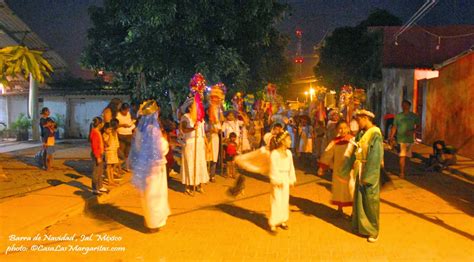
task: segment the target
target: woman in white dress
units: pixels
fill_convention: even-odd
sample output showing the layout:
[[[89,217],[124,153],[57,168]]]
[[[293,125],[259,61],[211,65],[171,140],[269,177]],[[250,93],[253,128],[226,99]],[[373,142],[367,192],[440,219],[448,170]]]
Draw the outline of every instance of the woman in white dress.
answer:
[[[270,181],[272,186],[271,203],[271,213],[268,221],[271,232],[276,233],[276,228],[280,227],[285,230],[289,229],[287,223],[289,216],[289,188],[296,183],[296,178],[292,154],[288,148],[291,146],[291,137],[287,131],[274,135],[270,143],[270,163],[271,161],[270,170]]]
[[[169,149],[167,140],[162,135],[158,119],[158,107],[155,101],[151,100],[143,103],[140,108],[139,112],[141,118],[134,135],[132,142],[130,156],[130,165],[133,175],[132,182],[140,192],[142,205],[144,210],[145,226],[152,232],[156,232],[165,225],[170,212],[168,201],[168,194],[166,164],[166,155]]]

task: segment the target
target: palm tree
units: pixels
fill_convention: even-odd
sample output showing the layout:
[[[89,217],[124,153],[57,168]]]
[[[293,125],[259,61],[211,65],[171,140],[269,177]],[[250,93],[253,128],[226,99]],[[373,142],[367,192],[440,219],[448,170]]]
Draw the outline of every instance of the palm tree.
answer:
[[[14,77],[22,76],[26,79],[29,79],[30,84],[29,95],[29,114],[33,121],[33,139],[39,139],[38,126],[38,88],[36,83],[44,83],[45,77],[49,77],[51,72],[53,72],[53,68],[43,56],[43,51],[31,50],[25,46],[17,45],[19,46],[8,46],[0,49],[0,82],[6,86],[8,83],[8,77]]]

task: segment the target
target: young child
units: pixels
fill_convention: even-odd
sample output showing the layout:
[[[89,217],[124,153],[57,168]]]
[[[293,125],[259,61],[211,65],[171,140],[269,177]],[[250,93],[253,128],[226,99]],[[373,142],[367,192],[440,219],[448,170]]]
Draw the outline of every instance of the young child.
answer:
[[[54,121],[50,118],[47,118],[46,122],[43,127],[43,136],[42,138],[44,151],[43,164],[44,169],[49,171],[52,167],[52,163],[53,155],[55,151],[54,144],[55,146],[55,139],[56,125]]]
[[[103,125],[102,117],[95,117],[92,121],[91,129],[89,138],[91,146],[91,157],[93,161],[92,187],[93,195],[99,195],[103,193],[108,191],[102,184],[102,177],[104,169],[103,163],[104,145],[102,135],[100,131]]]
[[[310,168],[311,162],[311,158],[313,150],[313,129],[311,125],[311,121],[308,116],[304,116],[301,120],[301,124],[298,131],[299,137],[300,138],[298,152],[300,156],[305,168]]]
[[[323,153],[319,161],[319,165],[318,176],[322,176],[324,174],[324,170],[330,168],[333,170],[332,177],[332,196],[331,203],[338,206],[338,212],[341,216],[343,213],[343,207],[352,206],[353,201],[354,183],[352,172],[350,178],[345,178],[341,175],[344,162],[345,159],[344,154],[351,138],[352,138],[351,132],[348,124],[343,121],[339,121],[336,126],[337,135],[329,144]]]
[[[237,150],[238,146],[236,142],[237,136],[233,131],[231,134],[230,132],[228,143],[227,141],[226,156],[227,176],[228,177],[233,178],[237,177],[235,175],[235,166],[234,159],[237,154]]]
[[[116,131],[110,123],[106,123],[103,128],[104,130],[103,138],[105,150],[105,158],[107,166],[106,167],[106,172],[108,180],[108,186],[116,186],[117,184],[114,180],[114,176],[118,166],[119,161],[118,154],[119,145],[118,136]]]
[[[270,143],[270,160],[271,164],[270,167],[270,181],[272,186],[271,203],[271,214],[268,222],[272,233],[276,233],[276,227],[278,226],[287,231],[288,227],[287,223],[289,216],[289,187],[296,183],[296,178],[292,154],[289,149],[291,145],[291,138],[288,132],[286,131],[274,136]]]

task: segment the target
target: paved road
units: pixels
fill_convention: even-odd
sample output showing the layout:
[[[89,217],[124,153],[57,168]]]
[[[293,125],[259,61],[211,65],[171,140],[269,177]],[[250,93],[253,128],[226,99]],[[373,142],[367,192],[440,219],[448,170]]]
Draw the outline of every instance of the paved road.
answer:
[[[219,177],[217,182],[207,186],[204,194],[191,197],[184,195],[175,176],[170,184],[170,202],[172,213],[165,228],[156,234],[146,234],[143,225],[142,211],[138,192],[131,185],[119,196],[108,200],[83,214],[60,222],[44,230],[40,235],[60,236],[77,234],[74,241],[10,241],[18,247],[23,245],[29,250],[0,256],[1,261],[23,261],[28,260],[47,261],[87,259],[91,261],[185,261],[196,260],[213,261],[217,260],[260,261],[391,261],[395,260],[416,261],[474,261],[474,195],[472,183],[445,175],[433,173],[423,173],[418,166],[412,165],[414,175],[403,181],[392,175],[392,183],[386,186],[381,193],[381,233],[379,242],[372,244],[351,232],[348,218],[338,217],[333,206],[329,205],[330,193],[329,177],[320,178],[297,170],[298,185],[291,190],[289,231],[280,231],[276,237],[266,231],[266,217],[269,212],[269,187],[266,178],[256,175],[249,179],[245,195],[235,199],[226,196],[225,191],[232,182]],[[93,251],[83,255],[80,251],[48,252],[30,251],[33,244],[56,249],[75,247],[118,247],[117,252],[103,252]],[[396,171],[396,157],[388,153],[386,157],[387,170]],[[92,241],[82,241],[81,235],[87,237],[92,235]],[[352,211],[348,207],[346,215]],[[98,237],[104,238],[99,242]]]

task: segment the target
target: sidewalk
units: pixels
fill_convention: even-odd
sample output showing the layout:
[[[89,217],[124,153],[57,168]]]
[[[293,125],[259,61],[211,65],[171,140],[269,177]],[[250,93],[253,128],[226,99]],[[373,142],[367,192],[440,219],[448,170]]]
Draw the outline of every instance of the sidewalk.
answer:
[[[100,197],[100,201],[91,193],[90,180],[91,169],[90,162],[90,149],[86,140],[59,140],[56,146],[52,171],[46,171],[38,167],[34,160],[34,156],[42,144],[31,141],[18,142],[14,141],[0,141],[0,162],[2,166],[0,170],[5,175],[0,182],[0,226],[1,238],[0,243],[5,243],[7,237],[12,234],[19,235],[31,235],[68,217],[82,213],[87,206],[99,203],[117,195],[129,186],[130,174],[126,174],[120,186],[112,189],[110,193]]]
[[[0,203],[0,230],[1,234],[0,243],[0,248],[4,248],[10,235],[23,236],[29,236],[34,235],[40,231],[68,217],[80,214],[90,206],[103,203],[109,199],[119,196],[125,190],[130,190],[130,175],[128,172],[119,186],[112,188],[109,194],[104,194],[98,198],[92,194],[90,186],[91,182],[88,177],[83,177],[64,183],[26,194],[22,196],[9,198],[8,201],[4,201]]]
[[[453,175],[464,178],[471,182],[474,182],[474,160],[463,156],[457,155],[457,164],[450,166],[449,170],[443,170],[443,174]],[[414,144],[413,149],[413,153],[414,157],[419,159],[423,161],[428,161],[429,157],[433,152],[432,147],[427,145],[421,144]]]

